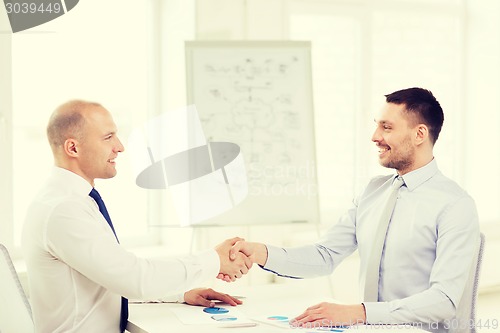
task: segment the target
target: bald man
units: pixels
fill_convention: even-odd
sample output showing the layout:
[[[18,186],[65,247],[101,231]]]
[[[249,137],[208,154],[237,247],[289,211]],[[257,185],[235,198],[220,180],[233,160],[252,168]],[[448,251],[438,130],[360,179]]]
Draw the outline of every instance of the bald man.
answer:
[[[47,181],[28,209],[22,237],[22,245],[27,265],[31,298],[36,332],[123,332],[126,326],[128,314],[127,298],[142,299],[173,298],[193,305],[214,306],[213,300],[220,300],[233,305],[242,303],[233,297],[207,289],[196,289],[184,292],[196,284],[223,273],[236,278],[247,272],[253,263],[242,254],[235,264],[228,259],[229,248],[239,239],[226,240],[213,250],[206,251],[194,256],[156,260],[148,260],[137,257],[120,246],[107,212],[103,212],[101,200],[94,188],[94,179],[107,179],[116,176],[116,158],[125,149],[117,135],[117,128],[110,113],[101,104],[75,100],[65,103],[56,109],[49,120],[47,135],[53,153],[55,165]]]

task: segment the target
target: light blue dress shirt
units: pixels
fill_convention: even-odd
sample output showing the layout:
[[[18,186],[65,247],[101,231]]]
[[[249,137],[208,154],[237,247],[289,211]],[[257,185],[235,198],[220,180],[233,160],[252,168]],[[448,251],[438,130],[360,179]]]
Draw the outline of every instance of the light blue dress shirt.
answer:
[[[405,184],[399,191],[397,202],[387,233],[381,259],[378,302],[364,302],[368,324],[398,324],[411,323],[425,323],[422,328],[438,332],[447,332],[445,323],[454,318],[456,308],[464,290],[472,263],[474,251],[479,241],[479,225],[476,207],[472,198],[453,181],[444,176],[438,169],[436,161],[432,160],[429,164],[402,176]],[[264,268],[284,276],[304,278],[330,274],[342,260],[358,249],[360,258],[360,275],[359,279],[362,296],[365,282],[366,268],[384,201],[395,177],[395,175],[373,178],[361,195],[354,200],[352,208],[334,225],[320,241],[314,245],[292,248],[279,248],[268,245],[268,259]]]

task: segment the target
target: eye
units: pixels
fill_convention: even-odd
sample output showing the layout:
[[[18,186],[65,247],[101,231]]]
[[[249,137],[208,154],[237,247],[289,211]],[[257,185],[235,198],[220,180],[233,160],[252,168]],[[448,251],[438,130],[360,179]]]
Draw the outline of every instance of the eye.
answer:
[[[383,127],[384,130],[389,130],[392,128],[388,125],[384,124]]]

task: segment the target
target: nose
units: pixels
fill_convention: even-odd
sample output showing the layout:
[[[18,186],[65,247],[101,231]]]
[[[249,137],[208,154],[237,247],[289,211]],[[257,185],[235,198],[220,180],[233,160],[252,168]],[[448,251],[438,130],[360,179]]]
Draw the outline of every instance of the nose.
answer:
[[[125,149],[120,139],[117,136],[116,140],[117,138],[117,143],[115,148],[115,152],[123,152]]]
[[[382,141],[382,139],[380,133],[379,128],[377,127],[374,132],[372,136],[371,141],[376,143]]]

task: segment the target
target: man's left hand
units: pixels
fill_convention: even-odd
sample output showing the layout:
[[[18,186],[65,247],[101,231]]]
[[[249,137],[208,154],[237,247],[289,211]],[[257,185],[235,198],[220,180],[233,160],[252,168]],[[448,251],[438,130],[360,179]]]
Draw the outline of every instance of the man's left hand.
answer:
[[[366,321],[366,317],[364,307],[362,304],[350,305],[344,305],[324,302],[308,308],[306,311],[292,320],[291,324],[297,327],[309,327],[307,326],[315,327],[326,326],[330,327],[341,326],[349,326],[359,324],[364,324]]]
[[[210,288],[198,288],[187,291],[184,295],[184,299],[186,303],[192,305],[196,305],[208,307],[214,307],[216,300],[224,302],[232,306],[243,304],[240,300],[227,294],[220,293]]]

